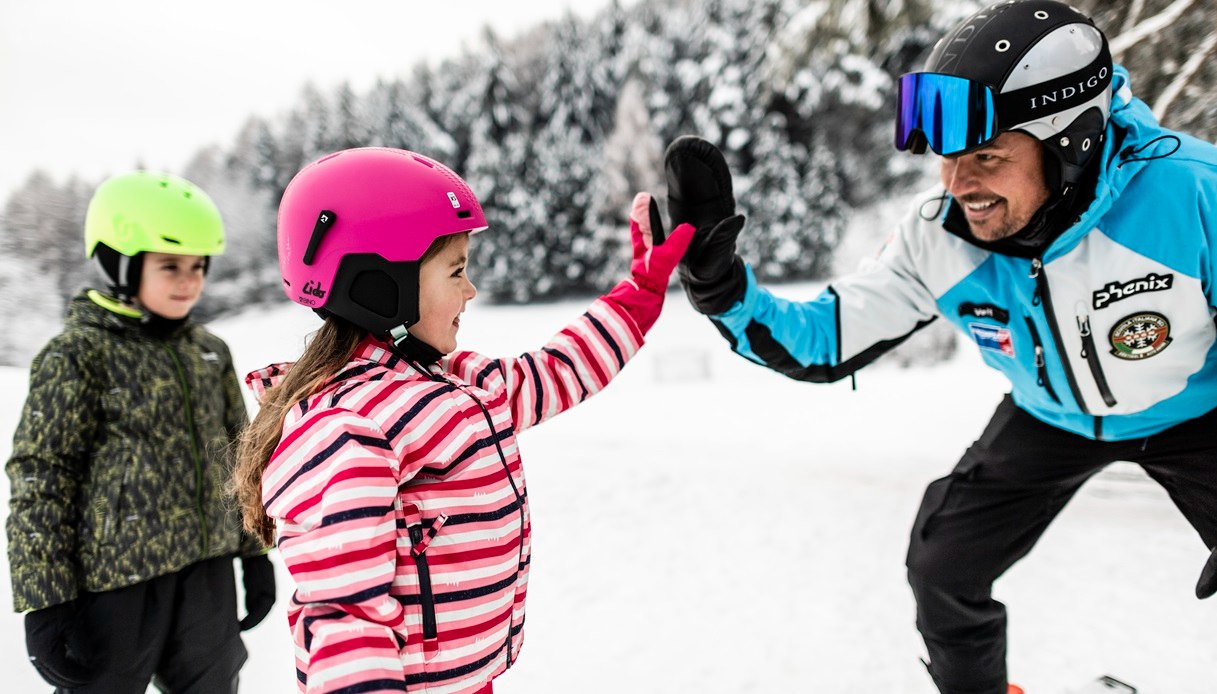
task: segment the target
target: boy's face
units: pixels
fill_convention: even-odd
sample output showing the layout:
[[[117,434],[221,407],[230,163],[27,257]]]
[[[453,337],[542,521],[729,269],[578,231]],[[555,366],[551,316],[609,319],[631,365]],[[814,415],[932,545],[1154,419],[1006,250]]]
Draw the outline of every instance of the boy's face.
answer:
[[[205,283],[205,258],[201,256],[145,252],[137,300],[144,309],[168,319],[180,319],[187,316],[199,300]]]
[[[456,336],[459,329],[460,315],[464,310],[466,303],[476,296],[476,289],[465,274],[468,256],[469,234],[463,234],[450,242],[441,252],[422,263],[419,272],[419,302],[420,320],[409,328],[409,333],[446,355],[456,349]]]

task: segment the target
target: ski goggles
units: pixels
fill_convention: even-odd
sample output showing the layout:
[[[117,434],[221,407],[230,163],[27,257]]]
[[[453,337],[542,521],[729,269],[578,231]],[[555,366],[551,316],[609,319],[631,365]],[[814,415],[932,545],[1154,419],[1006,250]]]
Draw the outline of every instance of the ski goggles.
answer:
[[[963,77],[936,73],[918,72],[903,75],[898,81],[898,106],[896,120],[895,145],[898,150],[924,153],[927,146],[939,155],[947,156],[960,153],[987,143],[999,134],[997,118],[997,99],[993,89],[987,85]]]

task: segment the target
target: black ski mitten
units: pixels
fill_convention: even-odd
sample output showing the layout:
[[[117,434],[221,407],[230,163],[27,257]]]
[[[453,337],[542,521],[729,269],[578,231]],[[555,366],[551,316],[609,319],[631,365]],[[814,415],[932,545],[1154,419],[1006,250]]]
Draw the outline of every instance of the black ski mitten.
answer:
[[[240,620],[240,631],[247,631],[261,622],[269,613],[276,599],[276,587],[273,566],[267,555],[242,558],[242,580],[245,597],[246,616]]]
[[[1205,599],[1217,593],[1217,548],[1214,549],[1202,571],[1196,587],[1196,594],[1199,599]]]
[[[68,644],[69,637],[79,626],[77,603],[73,600],[30,612],[25,615],[25,628],[27,651],[30,662],[46,682],[60,688],[70,689],[83,687],[91,682],[95,676],[93,669],[83,662],[79,654],[73,653]]]
[[[734,250],[736,241],[745,221],[743,215],[736,214],[730,173],[723,155],[713,144],[694,136],[681,136],[671,143],[665,154],[665,172],[668,189],[668,210],[673,228],[683,223],[692,224],[697,230],[679,268],[680,279],[694,308],[703,314],[712,315],[723,313],[742,297],[746,287],[746,277],[743,263]]]

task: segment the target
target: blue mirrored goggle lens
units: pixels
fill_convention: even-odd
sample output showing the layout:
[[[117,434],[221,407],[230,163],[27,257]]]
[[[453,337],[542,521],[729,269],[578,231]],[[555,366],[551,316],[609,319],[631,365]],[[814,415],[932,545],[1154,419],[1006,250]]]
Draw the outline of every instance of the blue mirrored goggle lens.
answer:
[[[998,134],[994,93],[990,87],[961,77],[934,73],[910,73],[901,77],[898,83],[898,102],[895,143],[898,150],[923,151],[926,145],[940,155],[956,154],[988,142]]]

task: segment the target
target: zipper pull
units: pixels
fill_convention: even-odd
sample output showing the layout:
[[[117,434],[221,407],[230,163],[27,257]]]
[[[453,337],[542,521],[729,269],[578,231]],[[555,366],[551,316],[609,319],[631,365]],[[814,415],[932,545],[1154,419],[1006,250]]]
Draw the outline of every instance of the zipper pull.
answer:
[[[1042,261],[1038,258],[1033,258],[1031,262],[1030,271],[1028,276],[1035,281],[1035,288],[1032,297],[1032,305],[1037,307],[1041,305],[1042,301],[1041,292],[1041,277],[1043,266]]]
[[[1088,337],[1091,333],[1088,316],[1083,315],[1077,317],[1077,321],[1081,337]]]
[[[421,525],[417,525],[409,527],[412,544],[411,554],[416,557],[421,555],[426,552],[432,541],[450,517],[442,512],[433,522],[430,528],[424,532]]]
[[[1085,312],[1083,303],[1079,302],[1075,308],[1076,318],[1080,336],[1083,340],[1080,356],[1085,359],[1089,356],[1086,344],[1086,338],[1091,337],[1091,330],[1088,316]]]
[[[1036,345],[1034,349],[1034,365],[1038,368],[1042,368],[1047,364],[1044,356],[1044,350],[1042,346]]]

